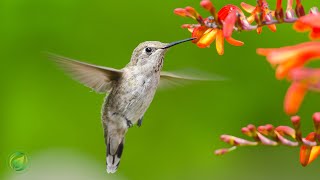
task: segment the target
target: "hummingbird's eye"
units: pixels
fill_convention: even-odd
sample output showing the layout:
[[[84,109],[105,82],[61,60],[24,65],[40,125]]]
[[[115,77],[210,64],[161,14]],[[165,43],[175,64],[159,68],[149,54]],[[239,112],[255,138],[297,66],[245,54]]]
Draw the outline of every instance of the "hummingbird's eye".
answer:
[[[148,47],[144,50],[148,53],[152,52],[152,48]]]

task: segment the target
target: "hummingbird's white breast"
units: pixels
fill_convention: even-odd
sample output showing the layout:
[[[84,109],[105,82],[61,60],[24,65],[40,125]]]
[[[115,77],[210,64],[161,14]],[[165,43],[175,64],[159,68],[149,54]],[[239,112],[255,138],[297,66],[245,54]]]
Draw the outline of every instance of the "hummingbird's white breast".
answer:
[[[134,67],[127,67],[123,70],[123,74],[122,78],[119,82],[114,88],[109,96],[108,107],[108,113],[110,118],[115,113],[124,119],[129,120],[134,124],[143,116],[152,101],[159,83],[160,79],[160,71],[156,72],[155,73],[154,68],[150,67],[132,66]],[[148,69],[141,69],[143,68],[150,68]]]

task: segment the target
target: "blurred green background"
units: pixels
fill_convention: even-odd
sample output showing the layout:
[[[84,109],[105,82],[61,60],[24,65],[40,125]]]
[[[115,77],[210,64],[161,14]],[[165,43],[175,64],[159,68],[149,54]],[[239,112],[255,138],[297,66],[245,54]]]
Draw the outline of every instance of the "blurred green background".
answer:
[[[159,91],[145,116],[144,122],[141,128],[133,127],[127,134],[124,152],[119,170],[116,175],[108,175],[105,170],[105,148],[100,118],[100,111],[104,96],[95,93],[68,77],[41,53],[47,51],[92,63],[117,68],[121,68],[128,63],[133,49],[142,41],[151,40],[170,42],[190,37],[190,33],[180,28],[181,24],[194,22],[192,20],[174,15],[172,10],[178,7],[193,6],[204,16],[209,15],[200,6],[198,0],[165,1],[161,0],[117,1],[87,0],[0,0],[0,47],[1,64],[0,79],[1,83],[0,98],[0,179],[10,180],[25,176],[34,179],[29,173],[42,174],[48,179],[53,175],[64,174],[50,166],[61,167],[69,174],[68,179],[79,179],[79,172],[83,179],[219,179],[257,179],[264,180],[285,178],[298,179],[313,179],[320,178],[320,159],[303,169],[299,162],[299,148],[279,147],[265,147],[241,148],[227,155],[218,157],[212,154],[215,149],[228,146],[219,141],[219,136],[225,133],[241,136],[240,128],[250,123],[260,125],[270,123],[277,125],[289,125],[290,121],[283,111],[283,99],[289,83],[285,81],[279,81],[274,78],[274,71],[265,59],[255,53],[257,47],[279,47],[308,41],[307,34],[296,33],[289,24],[277,26],[277,33],[273,33],[264,27],[262,35],[251,32],[235,33],[234,37],[245,42],[244,47],[234,47],[226,43],[224,56],[217,55],[214,45],[207,49],[200,49],[191,43],[187,43],[174,47],[166,55],[164,71],[193,68],[227,77],[229,81],[200,83],[190,85],[184,88]],[[299,113],[303,119],[302,124],[305,133],[312,130],[311,114],[319,110],[320,95],[313,93],[308,93]],[[8,166],[8,157],[17,150],[28,154],[30,164],[28,169],[21,173],[15,173]],[[214,0],[215,7],[221,7],[228,3],[239,5],[241,0],[220,1]],[[304,1],[306,10],[320,3],[313,1]],[[248,4],[255,4],[255,0],[247,0]],[[275,8],[275,0],[269,5]],[[53,160],[60,160],[55,166]],[[44,160],[36,160],[43,156]],[[78,163],[78,159],[84,159]]]

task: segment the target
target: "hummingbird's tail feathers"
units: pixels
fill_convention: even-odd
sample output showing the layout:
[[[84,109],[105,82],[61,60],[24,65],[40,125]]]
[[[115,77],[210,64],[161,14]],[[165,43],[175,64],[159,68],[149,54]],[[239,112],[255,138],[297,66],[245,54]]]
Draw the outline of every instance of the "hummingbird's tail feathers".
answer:
[[[122,138],[121,142],[115,148],[114,145],[117,140],[115,139],[109,138],[107,146],[107,172],[110,173],[115,173],[117,170],[120,163],[120,161],[124,146],[124,138]],[[114,153],[113,149],[117,149],[116,150]]]

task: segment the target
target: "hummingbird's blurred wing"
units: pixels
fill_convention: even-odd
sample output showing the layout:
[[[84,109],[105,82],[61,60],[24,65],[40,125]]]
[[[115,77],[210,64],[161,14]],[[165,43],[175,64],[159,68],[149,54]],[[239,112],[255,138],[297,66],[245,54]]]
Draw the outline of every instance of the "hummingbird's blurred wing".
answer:
[[[168,72],[162,71],[160,75],[160,81],[159,88],[168,88],[172,87],[183,86],[189,84],[193,82],[200,81],[222,81],[227,79],[223,77],[217,75],[209,74],[203,72],[192,70],[185,70],[181,72]]]
[[[99,93],[105,93],[110,91],[112,87],[112,83],[120,78],[122,74],[122,71],[120,70],[115,69],[107,67],[98,66],[74,60],[68,58],[53,54],[49,54],[50,59],[54,60],[57,64],[69,74],[76,80],[80,82],[86,86],[91,88],[95,91]]]

